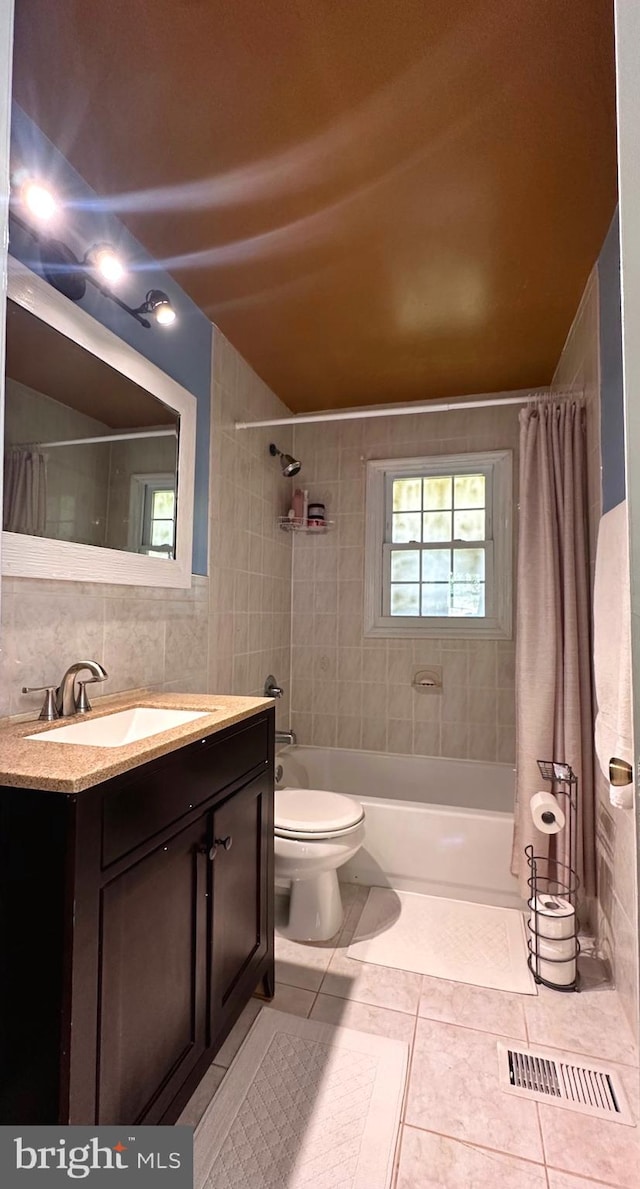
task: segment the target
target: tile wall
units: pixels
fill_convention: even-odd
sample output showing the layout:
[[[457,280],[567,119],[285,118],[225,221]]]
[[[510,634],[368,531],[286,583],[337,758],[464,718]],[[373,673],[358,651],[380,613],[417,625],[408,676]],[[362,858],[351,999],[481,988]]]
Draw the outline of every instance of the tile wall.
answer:
[[[292,430],[284,426],[270,430],[235,430],[235,421],[290,416],[290,411],[279,401],[220,332],[214,327],[213,358],[213,391],[210,468],[209,617],[209,689],[249,695],[262,695],[266,676],[272,673],[286,692],[276,708],[279,725],[289,727],[292,538],[280,530],[276,519],[288,511],[293,481],[282,476],[279,460],[269,456],[268,445],[273,439],[282,451],[292,450]]]
[[[22,695],[20,687],[58,683],[68,664],[87,657],[101,661],[109,674],[109,680],[94,689],[97,696],[142,687],[168,691],[207,692],[208,615],[208,578],[195,576],[189,591],[27,578],[4,578],[2,584],[2,620],[0,632],[0,717],[37,711],[42,703],[43,694]]]
[[[514,451],[514,482],[517,488],[518,406],[351,421],[295,427],[294,452],[304,466],[295,484],[309,489],[311,499],[323,501],[336,530],[319,537],[296,534],[294,545],[292,621],[292,722],[301,743],[513,763],[515,755],[514,706],[514,641],[444,640],[370,640],[363,637],[363,591],[365,460],[507,448]],[[418,668],[431,664],[443,666],[442,695],[414,692],[411,679]]]
[[[611,963],[620,998],[633,1030],[637,1035],[638,989],[637,895],[636,885],[637,855],[634,810],[613,809],[610,804],[608,784],[596,759],[594,770],[596,801],[597,901],[595,922],[600,945]],[[552,387],[583,393],[586,405],[588,509],[591,577],[593,584],[598,527],[602,512],[600,428],[600,386],[598,270],[593,269],[558,365]]]

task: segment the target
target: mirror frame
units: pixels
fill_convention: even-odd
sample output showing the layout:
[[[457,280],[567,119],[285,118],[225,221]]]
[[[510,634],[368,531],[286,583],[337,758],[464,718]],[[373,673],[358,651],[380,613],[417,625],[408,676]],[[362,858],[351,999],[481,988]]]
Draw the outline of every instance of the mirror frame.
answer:
[[[2,531],[2,575],[171,588],[191,586],[196,422],[196,398],[149,360],[21,263],[9,256],[7,297],[151,393],[179,415],[177,483],[176,555],[174,559],[154,558],[125,551]]]

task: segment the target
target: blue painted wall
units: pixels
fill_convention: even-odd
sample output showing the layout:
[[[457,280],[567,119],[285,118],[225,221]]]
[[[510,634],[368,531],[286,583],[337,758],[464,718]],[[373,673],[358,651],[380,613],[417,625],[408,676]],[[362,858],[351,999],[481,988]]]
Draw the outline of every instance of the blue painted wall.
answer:
[[[12,170],[20,167],[50,183],[64,207],[64,223],[51,232],[80,256],[94,243],[105,241],[113,244],[131,270],[117,293],[131,306],[138,306],[151,287],[166,291],[177,313],[176,322],[170,327],[145,329],[133,318],[89,285],[80,305],[95,318],[163,370],[197,398],[197,425],[194,509],[193,573],[206,574],[208,557],[208,500],[212,325],[207,317],[114,216],[101,210],[96,194],[17,104],[12,109],[11,149]],[[15,227],[11,229],[10,251],[24,263],[33,266],[30,249],[32,241]]]
[[[617,209],[598,259],[600,322],[601,407],[602,492],[604,513],[625,499],[625,455],[622,353],[619,217]]]

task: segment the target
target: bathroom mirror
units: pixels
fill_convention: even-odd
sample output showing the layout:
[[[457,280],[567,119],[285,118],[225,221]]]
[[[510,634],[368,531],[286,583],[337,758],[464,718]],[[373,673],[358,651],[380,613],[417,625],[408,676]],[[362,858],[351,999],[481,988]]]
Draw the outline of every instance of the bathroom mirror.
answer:
[[[19,263],[10,259],[7,313],[7,348],[4,439],[3,570],[6,574],[159,586],[190,585],[195,433],[195,398],[127,344]]]

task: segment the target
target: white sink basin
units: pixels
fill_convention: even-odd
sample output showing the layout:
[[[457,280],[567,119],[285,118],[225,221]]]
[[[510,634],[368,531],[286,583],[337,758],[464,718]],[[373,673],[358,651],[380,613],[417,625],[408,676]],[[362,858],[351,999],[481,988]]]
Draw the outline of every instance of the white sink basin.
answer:
[[[202,712],[152,707],[136,707],[122,711],[55,728],[25,737],[32,740],[100,747],[120,747],[140,740],[209,715],[214,711],[210,710]]]

